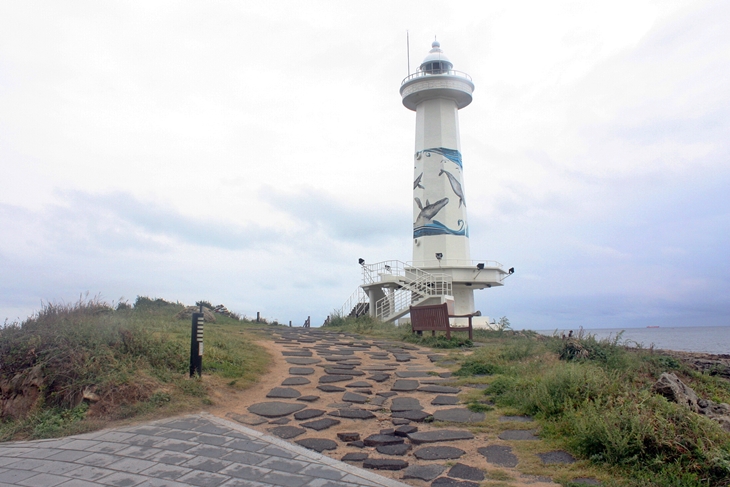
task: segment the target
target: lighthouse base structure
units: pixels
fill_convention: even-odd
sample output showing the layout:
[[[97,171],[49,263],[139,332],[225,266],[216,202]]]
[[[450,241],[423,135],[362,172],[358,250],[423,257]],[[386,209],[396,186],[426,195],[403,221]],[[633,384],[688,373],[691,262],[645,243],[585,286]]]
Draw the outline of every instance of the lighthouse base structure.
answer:
[[[398,261],[385,261],[381,263],[362,265],[363,283],[360,287],[361,292],[356,294],[341,310],[341,316],[357,316],[366,313],[382,321],[391,322],[403,317],[408,314],[410,306],[428,305],[448,303],[453,314],[472,314],[476,312],[474,301],[474,291],[503,285],[503,280],[508,274],[498,262],[464,262],[460,265],[439,265],[438,261],[428,262],[428,266],[420,267]],[[475,322],[483,328],[485,319],[474,318]],[[461,324],[461,319],[455,319],[455,324]]]

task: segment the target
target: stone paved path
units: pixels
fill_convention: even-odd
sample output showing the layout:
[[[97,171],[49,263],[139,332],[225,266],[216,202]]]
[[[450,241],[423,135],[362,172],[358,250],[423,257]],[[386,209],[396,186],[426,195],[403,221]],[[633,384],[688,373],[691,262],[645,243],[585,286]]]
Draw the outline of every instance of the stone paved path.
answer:
[[[526,456],[513,448],[519,442],[541,442],[529,417],[500,417],[505,424],[499,435],[473,432],[469,428],[482,422],[486,415],[468,410],[460,401],[461,389],[449,384],[450,372],[444,367],[443,354],[406,345],[316,329],[271,328],[266,330],[273,335],[276,355],[273,372],[264,377],[259,385],[245,391],[221,413],[235,422],[204,413],[54,440],[0,443],[0,487],[17,486],[40,487],[140,486],[265,487],[361,487],[477,487],[496,472],[502,486],[546,487],[559,485],[546,478],[523,475],[519,469]],[[561,451],[540,451],[528,459],[545,465],[570,464],[575,459]],[[580,484],[601,485],[592,478],[575,478]]]
[[[257,429],[366,469],[379,470],[382,474],[414,486],[445,486],[476,487],[495,470],[500,470],[501,485],[544,487],[558,485],[549,478],[524,475],[518,470],[520,460],[513,447],[518,442],[539,440],[529,418],[505,417],[499,419],[514,427],[514,431],[507,426],[500,436],[471,433],[468,428],[485,420],[485,413],[471,412],[458,398],[466,390],[450,385],[450,371],[442,365],[445,355],[403,343],[372,339],[320,329],[267,329],[274,341],[279,363],[279,382],[263,391],[243,410],[228,413],[228,417]],[[557,453],[544,458],[569,463],[573,458]],[[307,381],[292,381],[299,377],[307,377]],[[503,479],[505,472],[512,480]]]
[[[18,486],[39,487],[147,486],[152,487],[269,487],[273,486],[296,487],[408,487],[401,483],[329,458],[312,451],[260,433],[233,422],[205,414],[200,414],[58,439],[27,442],[0,443],[0,487]]]

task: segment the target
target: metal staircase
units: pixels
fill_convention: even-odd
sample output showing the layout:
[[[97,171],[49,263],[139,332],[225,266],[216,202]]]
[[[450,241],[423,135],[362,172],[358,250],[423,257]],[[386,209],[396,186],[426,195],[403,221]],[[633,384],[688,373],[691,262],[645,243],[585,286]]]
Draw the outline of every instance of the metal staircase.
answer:
[[[382,296],[375,303],[374,310],[371,310],[368,296],[360,286],[345,303],[339,311],[339,315],[343,317],[351,316],[356,317],[369,313],[382,321],[387,322],[393,321],[409,313],[409,307],[421,304],[428,300],[452,295],[452,282],[449,276],[442,274],[433,274],[399,261],[386,261],[374,264],[363,265],[363,286],[368,287],[375,287]]]
[[[386,261],[375,264],[363,266],[363,279],[365,283],[378,284],[382,288],[385,295],[377,301],[375,305],[374,316],[385,322],[393,321],[407,314],[410,306],[418,305],[431,298],[453,294],[451,278],[443,274],[432,274],[399,261]]]

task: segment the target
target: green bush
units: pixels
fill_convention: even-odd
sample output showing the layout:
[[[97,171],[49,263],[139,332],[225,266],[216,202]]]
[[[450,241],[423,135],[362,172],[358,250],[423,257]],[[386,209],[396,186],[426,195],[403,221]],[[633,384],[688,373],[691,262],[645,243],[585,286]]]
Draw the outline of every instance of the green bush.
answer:
[[[464,361],[459,369],[453,375],[460,377],[466,377],[476,375],[490,375],[501,372],[503,370],[500,366],[477,359],[471,359],[471,358]]]

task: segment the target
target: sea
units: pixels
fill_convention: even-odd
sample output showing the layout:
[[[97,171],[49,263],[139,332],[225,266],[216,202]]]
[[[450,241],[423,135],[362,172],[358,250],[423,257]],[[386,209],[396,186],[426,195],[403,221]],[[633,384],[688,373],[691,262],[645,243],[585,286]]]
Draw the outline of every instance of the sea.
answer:
[[[730,354],[730,327],[719,326],[717,327],[675,327],[641,328],[589,329],[583,330],[584,334],[588,333],[599,339],[607,338],[612,339],[621,333],[619,343],[631,346],[639,346],[645,348],[649,348],[693,352],[701,352],[715,354]],[[553,335],[556,330],[535,330],[542,334]],[[562,336],[563,330],[558,330],[558,334]],[[564,330],[565,334],[568,335],[568,330]],[[579,330],[573,330],[575,335]]]

